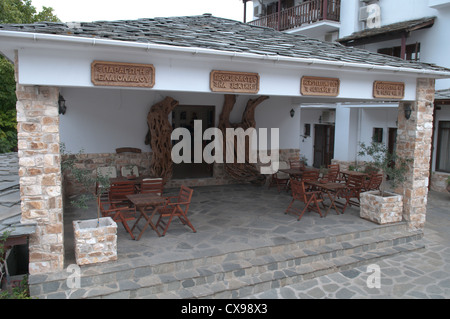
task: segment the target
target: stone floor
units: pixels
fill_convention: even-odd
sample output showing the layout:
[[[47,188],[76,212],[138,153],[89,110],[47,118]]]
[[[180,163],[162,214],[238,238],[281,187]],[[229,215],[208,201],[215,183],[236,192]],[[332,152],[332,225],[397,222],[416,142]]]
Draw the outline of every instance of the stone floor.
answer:
[[[325,219],[313,212],[306,213],[299,222],[295,216],[283,214],[292,197],[286,192],[278,193],[276,189],[249,185],[224,185],[226,186],[194,187],[194,193],[188,215],[197,232],[195,234],[178,220],[173,221],[165,237],[159,237],[152,229],[148,228],[139,241],[133,241],[120,223],[118,227],[118,259],[137,258],[148,258],[148,263],[156,263],[223,254],[228,252],[275,245],[291,242],[307,240],[322,237],[326,235],[334,235],[380,227],[371,222],[359,218],[359,209],[353,208],[347,209],[344,215],[337,215],[332,209]],[[96,218],[97,214],[95,206],[92,202],[88,210],[66,207],[64,216],[65,230],[66,264],[74,263],[72,220]],[[169,196],[176,194],[176,190],[170,190],[163,195]],[[133,235],[138,235],[139,231],[135,230]]]

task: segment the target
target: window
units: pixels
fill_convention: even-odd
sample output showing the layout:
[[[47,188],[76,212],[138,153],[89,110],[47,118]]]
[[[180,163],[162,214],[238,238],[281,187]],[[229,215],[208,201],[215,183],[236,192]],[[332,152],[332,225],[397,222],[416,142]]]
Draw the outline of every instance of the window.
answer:
[[[437,153],[436,164],[436,171],[446,172],[450,173],[450,121],[440,121],[438,127]]]
[[[383,128],[373,128],[373,131],[372,140],[377,143],[382,143],[383,141]]]
[[[420,43],[416,43],[414,44],[406,45],[405,50],[405,59],[407,60],[420,61]],[[398,57],[400,57],[401,53],[401,48],[402,47],[398,46],[397,47],[387,48],[383,48],[378,50],[378,53]]]

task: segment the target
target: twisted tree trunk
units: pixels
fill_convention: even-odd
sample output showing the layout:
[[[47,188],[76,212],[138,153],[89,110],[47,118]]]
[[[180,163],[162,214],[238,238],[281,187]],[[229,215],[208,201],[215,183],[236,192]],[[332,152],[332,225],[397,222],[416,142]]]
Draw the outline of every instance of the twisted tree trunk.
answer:
[[[226,128],[241,128],[245,131],[249,128],[255,128],[256,124],[255,117],[255,108],[264,101],[270,97],[266,96],[261,96],[255,99],[250,99],[247,103],[245,110],[244,110],[241,123],[237,123],[233,124],[228,120],[236,101],[236,95],[225,94],[224,104],[221,115],[220,115],[218,128],[221,130],[224,137],[223,149],[224,163],[225,171],[234,179],[241,182],[248,182],[258,184],[264,184],[266,179],[265,175],[262,175],[258,169],[254,164],[249,162],[250,148],[247,140],[245,144],[245,163],[237,163],[238,152],[236,139],[232,140],[226,138]],[[229,144],[234,143],[234,163],[227,163],[226,160],[227,155],[226,150],[232,148],[227,146],[227,142]]]
[[[172,111],[179,103],[179,102],[170,97],[166,97],[164,100],[153,105],[150,110],[147,117],[147,122],[149,129],[146,139],[146,144],[150,144],[152,151],[152,158],[150,170],[152,175],[162,177],[166,182],[172,175],[172,158],[171,160],[172,143],[171,139],[172,127],[168,119],[169,115]]]

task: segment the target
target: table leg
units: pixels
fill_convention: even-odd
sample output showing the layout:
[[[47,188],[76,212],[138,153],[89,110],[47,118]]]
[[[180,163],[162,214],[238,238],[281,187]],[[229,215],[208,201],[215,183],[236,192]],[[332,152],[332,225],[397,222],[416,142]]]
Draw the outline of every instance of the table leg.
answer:
[[[140,214],[140,215],[135,224],[134,224],[132,230],[135,227],[141,218],[143,216],[146,221],[146,222],[139,235],[136,239],[136,240],[140,240],[141,237],[149,225],[151,226],[153,230],[157,233],[158,237],[162,237],[161,236],[155,225],[153,224],[152,219],[154,216],[156,212],[156,207],[154,208],[150,217],[145,213],[145,207],[141,207],[143,208],[139,208]]]

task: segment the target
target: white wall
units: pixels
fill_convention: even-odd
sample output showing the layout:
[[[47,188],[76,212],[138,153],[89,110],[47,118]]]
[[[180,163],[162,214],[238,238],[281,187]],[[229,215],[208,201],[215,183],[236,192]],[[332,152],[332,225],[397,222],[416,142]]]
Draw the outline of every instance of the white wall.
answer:
[[[74,153],[83,149],[85,153],[114,153],[117,147],[135,147],[150,152],[150,146],[144,143],[147,132],[147,115],[151,106],[169,96],[179,101],[179,105],[214,105],[217,126],[223,103],[223,94],[209,94],[122,89],[90,88],[63,88],[61,92],[66,101],[67,111],[65,115],[60,115],[60,130],[61,142],[65,143],[68,151]],[[292,107],[289,98],[271,97],[256,108],[255,118],[258,128],[267,128],[278,127],[280,134],[280,148],[298,148],[299,122],[299,111],[292,119],[289,114]],[[254,98],[254,96],[239,96],[230,118],[231,122],[241,122],[242,113],[249,98]]]

